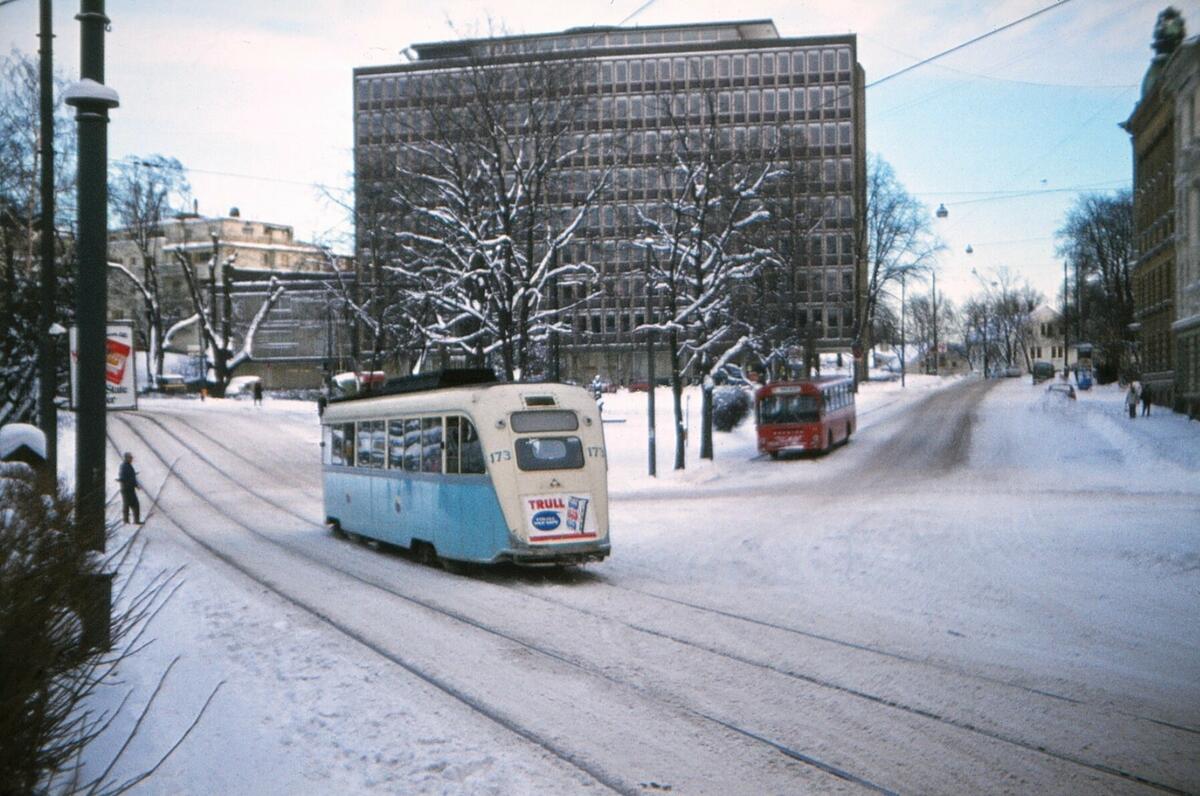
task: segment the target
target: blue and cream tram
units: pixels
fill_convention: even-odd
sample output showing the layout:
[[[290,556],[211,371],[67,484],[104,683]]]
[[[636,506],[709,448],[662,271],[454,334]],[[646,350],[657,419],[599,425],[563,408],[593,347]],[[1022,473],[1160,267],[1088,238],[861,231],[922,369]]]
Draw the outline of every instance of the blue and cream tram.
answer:
[[[566,564],[601,560],[609,554],[606,453],[597,403],[580,387],[557,384],[498,383],[489,371],[453,370],[394,379],[367,394],[331,400],[322,416],[325,518],[337,530],[409,548],[422,557],[480,563]]]

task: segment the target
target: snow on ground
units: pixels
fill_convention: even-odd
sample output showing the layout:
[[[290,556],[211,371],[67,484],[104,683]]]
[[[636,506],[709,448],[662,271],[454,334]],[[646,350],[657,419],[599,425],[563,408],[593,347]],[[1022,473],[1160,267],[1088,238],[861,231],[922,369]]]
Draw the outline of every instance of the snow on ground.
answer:
[[[622,391],[604,396],[603,420],[609,460],[609,498],[656,498],[737,491],[752,485],[758,487],[788,484],[823,477],[836,457],[796,459],[780,464],[758,454],[752,414],[731,432],[714,432],[714,459],[710,462],[699,458],[701,393],[698,387],[687,387],[684,392],[684,425],[688,429],[685,470],[673,470],[675,445],[673,405],[670,387],[659,387],[655,394],[657,477],[648,476],[648,397],[646,393]],[[860,435],[931,392],[957,383],[959,378],[910,375],[903,387],[898,379],[863,382],[855,401]]]
[[[646,476],[646,393],[620,393],[604,396],[614,554],[594,569],[605,581],[781,622],[975,674],[1200,726],[1200,622],[1194,609],[1200,596],[1200,425],[1156,407],[1151,418],[1127,419],[1118,387],[1095,388],[1072,402],[1021,379],[997,381],[976,410],[967,458],[936,480],[906,479],[903,466],[885,478],[870,468],[925,398],[965,394],[963,381],[911,375],[905,388],[895,381],[866,383],[858,396],[859,428],[851,444],[831,454],[776,462],[757,456],[752,421],[715,438],[715,462],[698,462],[699,394],[691,388],[687,470],[674,473],[670,391],[657,390],[658,479]],[[138,709],[171,658],[182,657],[161,698],[163,703],[130,751],[129,770],[153,761],[195,714],[213,687],[225,683],[192,738],[145,788],[146,792],[288,792],[539,792],[583,789],[578,773],[352,645],[225,567],[163,523],[147,525],[146,573],[186,565],[184,586],[150,628],[157,642],[121,669]],[[264,460],[277,456],[281,473],[317,467],[318,429],[314,404],[303,402],[142,398],[142,408],[228,416],[229,439]],[[90,755],[105,760],[127,720]],[[578,596],[581,587],[547,584],[546,595]],[[377,693],[387,693],[390,713],[378,712]],[[391,742],[373,749],[371,739],[384,736]]]

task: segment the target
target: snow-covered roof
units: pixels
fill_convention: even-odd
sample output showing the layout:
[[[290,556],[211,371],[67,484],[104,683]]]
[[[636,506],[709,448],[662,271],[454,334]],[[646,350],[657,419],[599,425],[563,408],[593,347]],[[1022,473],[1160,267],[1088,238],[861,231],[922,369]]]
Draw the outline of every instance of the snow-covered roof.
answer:
[[[8,459],[23,447],[27,448],[43,460],[46,458],[46,441],[43,432],[35,426],[23,423],[11,423],[0,427],[0,459]]]

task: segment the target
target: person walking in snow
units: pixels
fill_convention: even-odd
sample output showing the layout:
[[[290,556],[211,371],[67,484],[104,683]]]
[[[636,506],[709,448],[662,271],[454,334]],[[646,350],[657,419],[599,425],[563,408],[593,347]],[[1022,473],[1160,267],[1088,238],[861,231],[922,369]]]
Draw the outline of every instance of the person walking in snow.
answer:
[[[130,451],[124,454],[124,461],[120,466],[117,481],[119,482],[122,500],[123,521],[128,524],[130,511],[132,510],[135,524],[142,524],[140,517],[140,504],[136,492],[141,486],[138,481],[136,471],[133,467],[133,455]]]
[[[255,406],[261,406],[263,398],[263,389],[261,381],[255,381],[252,389],[253,397],[253,402]]]
[[[1136,418],[1137,408],[1139,397],[1139,393],[1136,382],[1130,384],[1129,389],[1126,395],[1125,402],[1130,419]]]
[[[1142,417],[1147,417],[1150,415],[1151,397],[1151,390],[1148,386],[1143,388],[1141,392],[1142,412]]]

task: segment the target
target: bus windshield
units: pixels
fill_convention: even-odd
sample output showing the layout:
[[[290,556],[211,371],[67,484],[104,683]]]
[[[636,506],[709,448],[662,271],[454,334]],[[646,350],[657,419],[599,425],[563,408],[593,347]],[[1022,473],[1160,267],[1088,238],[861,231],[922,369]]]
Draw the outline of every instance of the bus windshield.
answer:
[[[759,403],[759,425],[811,423],[819,421],[820,400],[815,396],[798,394],[770,395]]]

